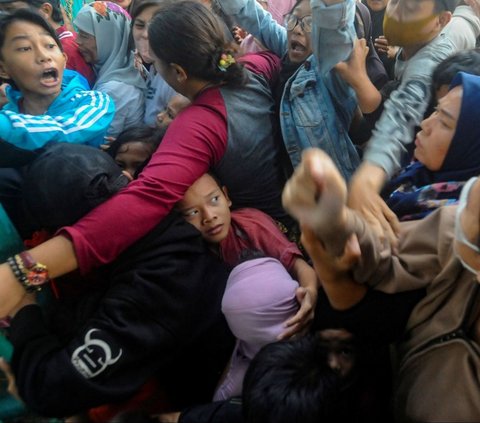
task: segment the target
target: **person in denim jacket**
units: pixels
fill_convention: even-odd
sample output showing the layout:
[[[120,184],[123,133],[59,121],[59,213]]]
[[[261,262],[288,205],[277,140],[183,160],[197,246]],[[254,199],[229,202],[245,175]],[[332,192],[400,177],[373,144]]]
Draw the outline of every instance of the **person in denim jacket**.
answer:
[[[334,65],[347,59],[351,53],[356,36],[354,26],[355,4],[353,0],[326,4],[320,0],[297,0],[290,14],[286,18],[286,28],[280,25],[254,0],[220,0],[222,9],[236,21],[239,25],[257,38],[262,44],[282,58],[283,69],[280,78],[279,108],[280,122],[284,143],[292,165],[295,167],[300,163],[302,150],[309,147],[320,147],[328,153],[346,179],[350,177],[360,162],[359,154],[348,134],[349,127],[357,105],[356,96],[349,86],[333,70]]]

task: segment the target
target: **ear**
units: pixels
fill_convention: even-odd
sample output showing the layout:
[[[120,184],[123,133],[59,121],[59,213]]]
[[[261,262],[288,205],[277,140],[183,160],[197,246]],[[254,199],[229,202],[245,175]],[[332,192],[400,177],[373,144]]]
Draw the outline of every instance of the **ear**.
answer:
[[[3,61],[0,60],[0,78],[5,79],[11,79],[10,75],[9,74],[4,65]]]
[[[177,80],[177,82],[182,83],[184,83],[188,78],[188,76],[185,70],[179,65],[174,63],[170,63],[169,65],[172,69]]]
[[[51,19],[51,18],[53,11],[52,5],[49,3],[44,3],[40,6],[39,10],[41,13],[42,14],[46,15],[46,18]]]
[[[66,69],[66,67],[68,59],[68,56],[64,51],[63,54],[65,60],[64,65],[64,69]]]
[[[440,13],[439,18],[439,23],[441,27],[442,28],[443,28],[451,21],[452,17],[452,13],[449,11],[444,11]]]
[[[228,206],[230,207],[232,206],[232,202],[229,197],[228,194],[228,190],[226,186],[222,186],[221,189],[227,201]]]

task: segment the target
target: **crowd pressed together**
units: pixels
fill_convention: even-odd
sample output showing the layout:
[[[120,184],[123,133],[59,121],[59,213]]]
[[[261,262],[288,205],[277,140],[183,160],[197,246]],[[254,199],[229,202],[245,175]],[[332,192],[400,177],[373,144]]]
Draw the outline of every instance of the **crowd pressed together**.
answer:
[[[133,0],[85,2],[81,0],[0,0],[0,375],[0,422],[316,423],[321,422],[480,422],[480,412],[480,85],[480,0]]]

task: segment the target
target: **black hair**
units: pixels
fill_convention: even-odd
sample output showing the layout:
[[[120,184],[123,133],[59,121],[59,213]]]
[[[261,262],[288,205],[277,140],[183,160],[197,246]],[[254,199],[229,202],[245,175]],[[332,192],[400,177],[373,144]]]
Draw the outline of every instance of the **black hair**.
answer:
[[[166,4],[169,0],[138,0],[134,3],[132,2],[134,5],[132,9],[131,16],[131,20],[132,24],[138,15],[144,11],[147,8],[154,6],[158,6],[164,4]]]
[[[231,85],[243,85],[246,75],[242,65],[237,62],[230,65],[224,71],[219,68],[219,62],[223,53],[234,55],[237,47],[227,41],[220,20],[209,9],[198,2],[190,0],[186,0],[160,6],[159,10],[152,20],[149,27],[149,38],[150,46],[155,55],[166,64],[174,63],[182,67],[188,75],[214,83],[227,83]]]
[[[135,21],[139,14],[143,12],[147,8],[154,6],[159,6],[165,4],[169,1],[174,1],[172,0],[136,0],[138,1],[133,0],[131,4],[131,30],[129,36],[129,45],[127,51],[128,56],[135,47],[133,36],[133,29]]]
[[[348,410],[343,400],[342,380],[327,364],[328,352],[315,337],[308,336],[298,340],[277,342],[264,346],[252,361],[246,373],[243,384],[243,402],[245,423],[283,423],[300,422],[305,423],[332,422],[346,421],[344,413]]]
[[[434,0],[434,13],[438,14],[445,11],[453,12],[458,5],[460,4],[460,0]]]
[[[28,0],[28,4],[35,9],[40,9],[40,7],[45,3],[49,3],[52,7],[52,13],[51,17],[54,22],[58,24],[63,24],[63,17],[61,9],[59,0]]]
[[[43,28],[54,40],[59,48],[63,53],[63,48],[57,36],[55,31],[48,23],[44,18],[37,13],[32,11],[28,9],[18,9],[10,14],[0,15],[0,59],[3,59],[1,51],[3,47],[8,29],[14,23],[22,21],[37,25]]]
[[[462,50],[450,56],[440,63],[437,66],[434,70],[432,76],[432,87],[434,92],[444,85],[450,85],[456,74],[460,71],[475,75],[480,75],[480,49],[476,48],[477,49]]]
[[[131,127],[121,132],[117,137],[110,145],[106,152],[112,157],[115,158],[121,146],[130,142],[142,142],[151,145],[155,151],[161,142],[166,131],[166,128],[155,128],[145,125],[141,125],[137,126]]]
[[[152,155],[161,142],[166,132],[166,128],[155,128],[145,125],[139,125],[127,129],[121,132],[117,137],[110,145],[106,152],[113,158],[115,158],[121,147],[130,142],[141,142],[150,145],[152,148]],[[135,179],[144,168],[150,159],[149,157],[139,168],[133,176]]]

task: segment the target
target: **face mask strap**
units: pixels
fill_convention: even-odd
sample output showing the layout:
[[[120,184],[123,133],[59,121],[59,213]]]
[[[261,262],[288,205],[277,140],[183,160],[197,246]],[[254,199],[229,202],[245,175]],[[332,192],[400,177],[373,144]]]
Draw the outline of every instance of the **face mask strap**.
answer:
[[[467,246],[473,250],[478,254],[480,254],[480,248],[476,245],[470,242],[466,237],[461,224],[461,215],[465,208],[467,204],[469,194],[472,187],[477,180],[477,176],[469,180],[465,185],[462,190],[459,201],[458,207],[456,211],[455,224],[455,237],[456,241],[461,243]]]

